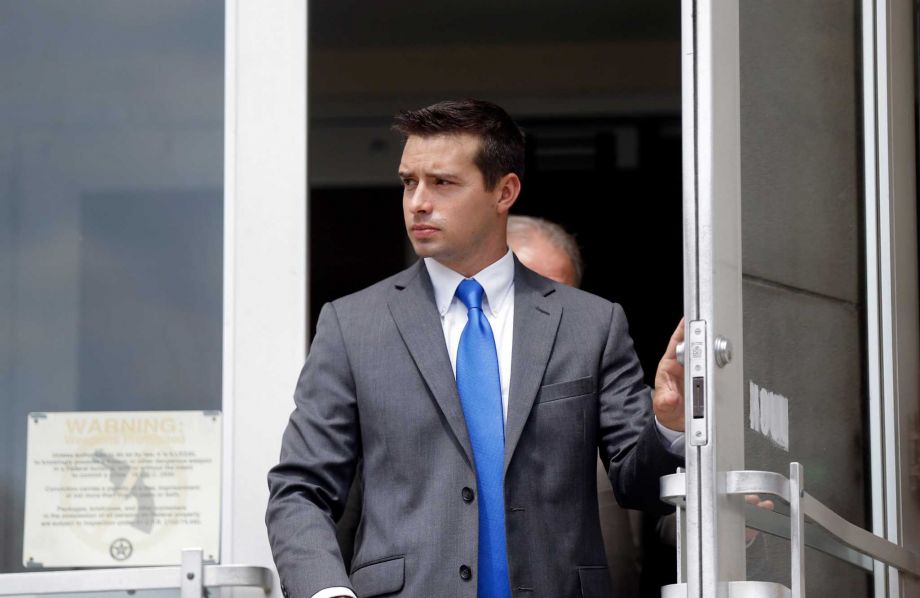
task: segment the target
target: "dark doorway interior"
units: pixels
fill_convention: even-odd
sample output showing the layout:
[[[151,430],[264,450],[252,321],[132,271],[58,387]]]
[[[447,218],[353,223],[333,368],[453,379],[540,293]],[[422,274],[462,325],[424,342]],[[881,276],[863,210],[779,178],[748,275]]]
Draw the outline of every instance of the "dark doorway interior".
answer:
[[[310,333],[323,303],[365,287],[406,267],[415,259],[403,233],[400,189],[396,171],[401,151],[397,137],[388,131],[392,116],[400,109],[418,108],[446,98],[477,97],[501,104],[522,125],[528,137],[527,174],[515,212],[554,220],[576,235],[586,262],[584,289],[623,305],[648,383],[682,311],[681,143],[680,130],[680,4],[669,0],[627,0],[604,2],[467,0],[459,5],[410,0],[376,3],[343,0],[310,3],[309,163],[310,183]],[[641,596],[660,597],[660,585],[675,581],[674,550],[660,544],[653,519],[643,522]]]

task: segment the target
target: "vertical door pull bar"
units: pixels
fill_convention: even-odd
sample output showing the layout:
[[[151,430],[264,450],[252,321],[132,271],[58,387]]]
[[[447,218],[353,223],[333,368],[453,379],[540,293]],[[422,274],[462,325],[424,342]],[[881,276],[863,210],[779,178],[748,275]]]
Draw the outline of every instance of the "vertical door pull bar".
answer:
[[[805,513],[802,502],[805,494],[804,485],[804,468],[799,462],[791,462],[790,467],[789,490],[790,524],[790,546],[792,598],[805,598]]]

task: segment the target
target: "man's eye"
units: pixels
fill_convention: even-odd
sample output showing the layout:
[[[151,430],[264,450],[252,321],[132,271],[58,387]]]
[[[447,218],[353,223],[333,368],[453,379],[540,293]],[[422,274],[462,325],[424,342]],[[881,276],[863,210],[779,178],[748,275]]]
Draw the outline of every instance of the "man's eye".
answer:
[[[447,185],[451,184],[451,181],[446,180],[442,179],[436,179],[436,181],[435,181],[437,185]]]
[[[411,187],[415,185],[415,181],[411,179],[402,179],[403,186],[409,188],[407,187]]]

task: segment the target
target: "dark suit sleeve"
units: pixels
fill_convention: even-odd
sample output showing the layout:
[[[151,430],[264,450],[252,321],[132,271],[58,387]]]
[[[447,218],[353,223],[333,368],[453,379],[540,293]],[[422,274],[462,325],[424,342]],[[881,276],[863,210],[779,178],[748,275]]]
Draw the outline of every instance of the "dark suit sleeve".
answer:
[[[675,473],[676,468],[683,465],[683,459],[670,452],[656,426],[652,409],[650,391],[643,381],[643,373],[628,332],[628,326],[622,308],[614,304],[612,312],[607,342],[601,364],[599,391],[601,404],[599,441],[601,454],[609,465],[609,475],[617,501],[622,507],[661,512],[667,512],[671,508],[659,499],[660,476]]]
[[[335,521],[342,514],[360,452],[355,386],[339,322],[333,305],[327,304],[322,309],[313,343],[295,390],[295,408],[283,436],[280,462],[268,473],[269,497],[266,519],[271,547],[285,594],[291,598],[308,598],[321,589],[332,587],[351,587],[336,538]]]

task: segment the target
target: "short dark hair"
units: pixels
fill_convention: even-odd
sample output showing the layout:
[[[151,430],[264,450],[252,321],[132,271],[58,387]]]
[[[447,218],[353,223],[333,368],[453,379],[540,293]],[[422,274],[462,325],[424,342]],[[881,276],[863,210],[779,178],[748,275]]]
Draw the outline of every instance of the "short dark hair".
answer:
[[[480,149],[474,161],[482,174],[487,188],[492,189],[505,174],[513,173],[523,180],[525,156],[525,139],[522,131],[504,109],[494,103],[475,99],[443,101],[421,109],[401,111],[395,118],[393,128],[405,138],[412,136],[424,137],[445,134],[472,134],[480,137]]]

